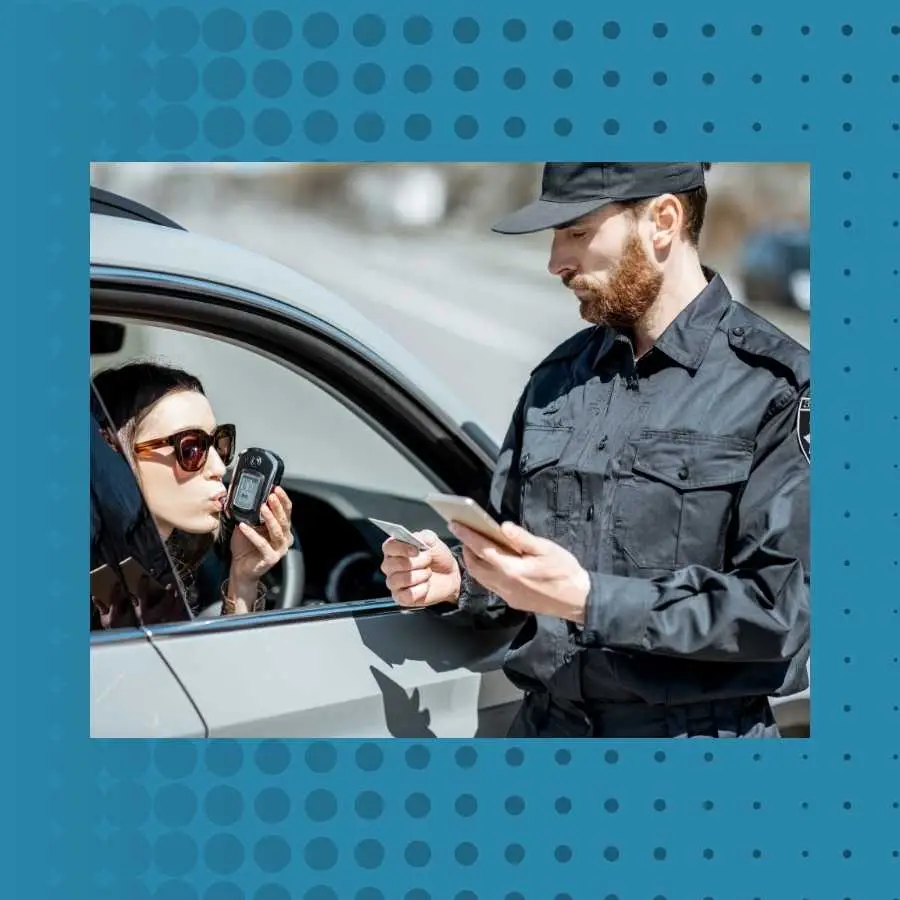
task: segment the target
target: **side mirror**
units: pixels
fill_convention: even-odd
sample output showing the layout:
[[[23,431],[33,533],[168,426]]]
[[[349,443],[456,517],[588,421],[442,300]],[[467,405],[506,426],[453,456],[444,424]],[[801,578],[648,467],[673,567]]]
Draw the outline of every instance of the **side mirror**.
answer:
[[[90,319],[90,355],[111,355],[119,352],[125,344],[125,327],[119,324],[100,320]]]

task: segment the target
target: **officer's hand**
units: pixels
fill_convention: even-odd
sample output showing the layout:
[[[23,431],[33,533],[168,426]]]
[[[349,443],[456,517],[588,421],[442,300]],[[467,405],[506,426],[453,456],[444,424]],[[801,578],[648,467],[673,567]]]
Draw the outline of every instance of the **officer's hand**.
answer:
[[[501,597],[510,607],[532,613],[566,619],[582,624],[591,579],[573,555],[555,543],[535,536],[510,522],[502,524],[502,530],[523,555],[513,554],[486,538],[458,523],[452,524],[450,530],[464,545],[463,559],[469,574],[486,588]]]
[[[432,531],[415,532],[416,537],[429,546],[429,551],[420,551],[391,537],[382,546],[384,557],[381,570],[387,577],[387,585],[395,602],[404,607],[421,607],[446,602],[456,603],[459,597],[461,578],[458,564],[447,546]]]

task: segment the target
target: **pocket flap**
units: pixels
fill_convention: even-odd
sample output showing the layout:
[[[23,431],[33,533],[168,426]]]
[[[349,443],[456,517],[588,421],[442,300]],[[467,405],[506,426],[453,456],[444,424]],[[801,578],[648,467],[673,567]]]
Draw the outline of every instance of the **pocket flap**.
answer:
[[[523,438],[523,448],[520,460],[520,470],[523,475],[528,475],[540,469],[558,462],[573,433],[573,427],[545,427],[528,425],[525,430]]]
[[[644,433],[636,443],[636,454],[633,466],[634,471],[666,483],[679,490],[692,490],[729,485],[745,481],[749,474],[753,459],[753,444],[743,439],[688,433],[681,435]]]

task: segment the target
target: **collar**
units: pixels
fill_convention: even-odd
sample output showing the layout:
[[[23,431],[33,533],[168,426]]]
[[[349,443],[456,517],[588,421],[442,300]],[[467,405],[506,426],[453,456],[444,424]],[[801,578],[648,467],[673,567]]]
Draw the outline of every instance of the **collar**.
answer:
[[[706,267],[702,268],[708,284],[697,296],[667,327],[654,344],[653,349],[662,352],[674,362],[693,372],[698,370],[706,354],[716,330],[732,299],[730,292],[719,274]],[[607,328],[602,330],[602,337],[594,361],[596,368],[616,345],[631,344],[630,338],[626,332],[617,329]]]
[[[654,348],[664,353],[672,360],[693,372],[699,369],[718,326],[731,303],[732,297],[720,275],[705,266],[703,271],[708,283],[700,293],[670,324],[654,344]]]

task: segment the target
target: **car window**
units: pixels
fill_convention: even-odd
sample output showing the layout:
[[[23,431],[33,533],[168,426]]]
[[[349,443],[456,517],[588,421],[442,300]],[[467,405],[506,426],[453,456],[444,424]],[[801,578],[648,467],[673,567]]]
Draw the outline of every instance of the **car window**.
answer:
[[[128,323],[126,345],[113,356],[92,358],[92,373],[128,362],[151,361],[183,369],[199,379],[218,423],[235,425],[237,452],[252,446],[275,452],[284,462],[283,484],[293,501],[294,549],[259,580],[265,594],[262,612],[298,607],[349,604],[387,598],[388,592],[381,569],[381,547],[386,536],[367,520],[374,517],[403,523],[414,530],[428,527],[440,532],[443,523],[421,500],[434,486],[409,459],[353,410],[307,377],[251,350],[215,338],[200,336],[165,327]],[[191,570],[187,601],[193,615],[205,619],[221,613],[221,586],[229,573],[230,543],[226,540]],[[129,358],[124,351],[128,347],[140,348],[136,356]],[[228,484],[234,466],[222,476]]]
[[[115,432],[100,398],[91,386],[90,409],[90,619],[92,632],[127,629],[187,620],[190,616],[170,559],[129,465],[121,452]]]
[[[255,446],[271,449],[283,457],[286,476],[356,487],[419,500],[433,486],[410,461],[360,417],[316,384],[270,359],[224,341],[156,326],[128,325],[126,348],[137,348],[132,356],[122,351],[114,358],[115,365],[134,358],[154,359],[181,367],[200,378],[219,422],[234,422],[238,428],[238,447]],[[101,357],[92,362],[92,369],[104,368],[108,363]]]

